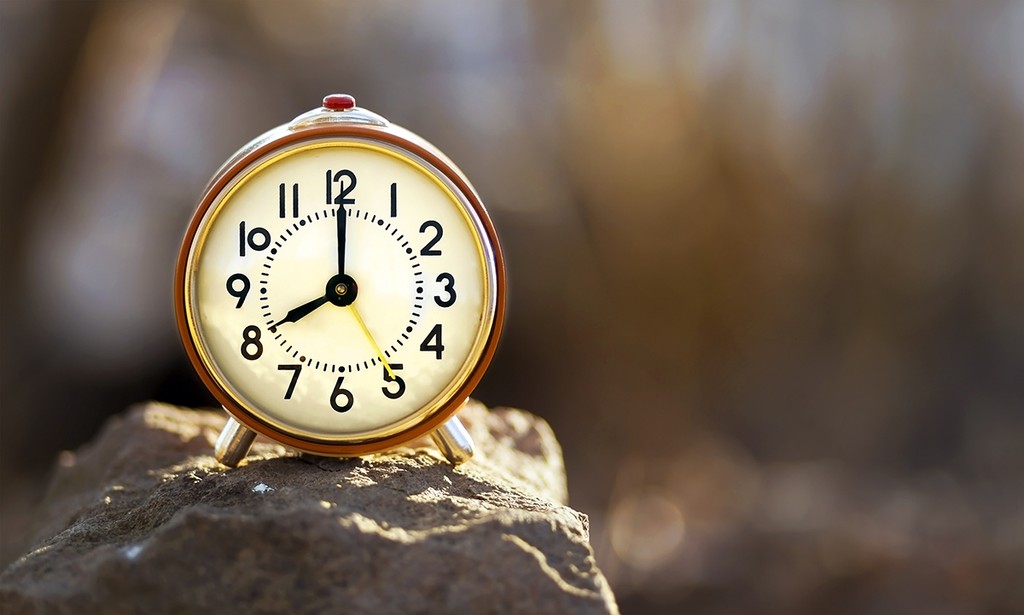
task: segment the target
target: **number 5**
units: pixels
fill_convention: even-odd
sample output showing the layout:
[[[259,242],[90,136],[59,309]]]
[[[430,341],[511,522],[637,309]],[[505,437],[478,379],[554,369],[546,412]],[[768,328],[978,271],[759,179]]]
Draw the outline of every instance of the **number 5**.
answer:
[[[396,374],[392,377],[385,366],[383,369],[383,378],[385,382],[390,383],[392,382],[397,383],[397,389],[393,392],[389,390],[387,386],[381,387],[383,394],[390,399],[397,399],[403,395],[406,389],[406,386],[404,380]],[[402,369],[404,365],[395,363],[390,365],[391,369],[395,372]]]

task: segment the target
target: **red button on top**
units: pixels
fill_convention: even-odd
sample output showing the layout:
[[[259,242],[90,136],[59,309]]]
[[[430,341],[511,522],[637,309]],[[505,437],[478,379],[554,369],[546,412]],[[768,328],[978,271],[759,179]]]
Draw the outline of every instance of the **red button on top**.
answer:
[[[335,111],[341,111],[350,109],[355,107],[355,98],[346,94],[331,94],[324,97],[323,102],[323,107]]]

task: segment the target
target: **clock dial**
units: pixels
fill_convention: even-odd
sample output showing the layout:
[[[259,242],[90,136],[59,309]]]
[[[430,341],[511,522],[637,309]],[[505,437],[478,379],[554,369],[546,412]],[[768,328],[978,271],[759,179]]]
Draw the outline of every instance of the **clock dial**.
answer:
[[[300,143],[257,161],[225,188],[206,213],[188,256],[186,294],[190,328],[201,360],[217,383],[255,419],[297,438],[326,442],[347,442],[378,438],[404,430],[440,409],[465,382],[486,347],[495,311],[494,267],[483,226],[476,213],[443,176],[424,161],[399,148],[352,139]]]

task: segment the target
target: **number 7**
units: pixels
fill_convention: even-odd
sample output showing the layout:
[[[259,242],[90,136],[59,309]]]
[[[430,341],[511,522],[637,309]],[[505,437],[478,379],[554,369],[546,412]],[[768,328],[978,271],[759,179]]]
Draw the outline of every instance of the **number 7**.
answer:
[[[290,370],[294,372],[291,377],[289,385],[284,395],[285,400],[291,399],[293,393],[301,372],[302,366],[301,364],[281,364],[276,368],[280,371],[286,371]]]

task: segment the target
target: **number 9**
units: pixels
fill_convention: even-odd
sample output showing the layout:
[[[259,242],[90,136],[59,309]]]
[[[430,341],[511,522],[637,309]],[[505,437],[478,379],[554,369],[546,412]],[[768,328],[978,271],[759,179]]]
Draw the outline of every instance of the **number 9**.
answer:
[[[249,292],[251,285],[250,280],[243,274],[237,273],[232,275],[227,279],[226,288],[229,295],[238,299],[235,307],[237,309],[241,308]],[[237,291],[235,283],[241,281],[241,289]]]

